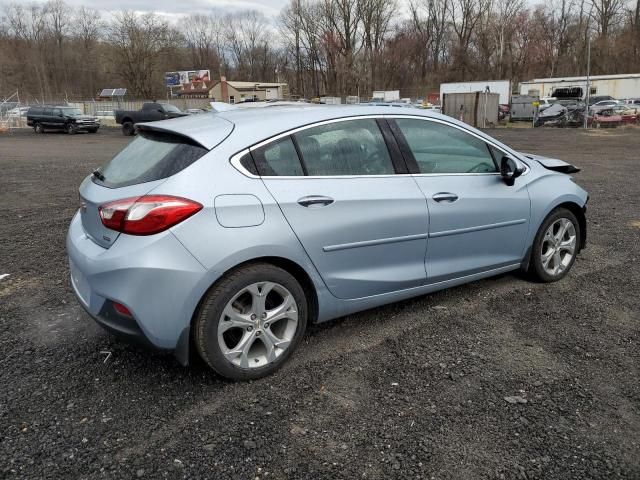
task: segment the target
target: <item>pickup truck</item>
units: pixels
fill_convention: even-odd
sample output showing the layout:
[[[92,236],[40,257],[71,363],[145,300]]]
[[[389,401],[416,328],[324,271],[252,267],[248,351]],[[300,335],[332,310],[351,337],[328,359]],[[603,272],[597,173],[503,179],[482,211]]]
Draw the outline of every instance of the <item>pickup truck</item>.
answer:
[[[122,125],[122,131],[124,135],[130,136],[135,134],[135,123],[150,122],[185,116],[189,114],[182,111],[173,105],[166,103],[149,102],[143,104],[142,109],[138,111],[115,110],[115,115],[116,123]]]

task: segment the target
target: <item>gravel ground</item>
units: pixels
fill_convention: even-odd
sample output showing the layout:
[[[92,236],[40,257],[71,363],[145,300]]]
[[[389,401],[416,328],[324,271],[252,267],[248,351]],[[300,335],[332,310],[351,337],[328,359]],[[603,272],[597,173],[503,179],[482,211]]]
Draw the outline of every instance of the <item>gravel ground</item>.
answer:
[[[551,285],[535,284],[513,275],[505,275],[311,327],[300,349],[278,374],[252,383],[230,383],[209,372],[201,363],[182,369],[171,356],[120,343],[96,326],[77,304],[69,286],[64,244],[66,229],[77,206],[77,188],[84,176],[111,156],[129,140],[111,129],[95,135],[33,134],[27,131],[0,137],[0,279],[0,323],[0,478],[209,478],[214,479],[353,478],[512,478],[533,479],[640,478],[639,291],[640,219],[639,130],[592,131],[544,129],[495,130],[493,135],[522,150],[568,159],[584,169],[575,179],[589,190],[589,245],[565,280]]]

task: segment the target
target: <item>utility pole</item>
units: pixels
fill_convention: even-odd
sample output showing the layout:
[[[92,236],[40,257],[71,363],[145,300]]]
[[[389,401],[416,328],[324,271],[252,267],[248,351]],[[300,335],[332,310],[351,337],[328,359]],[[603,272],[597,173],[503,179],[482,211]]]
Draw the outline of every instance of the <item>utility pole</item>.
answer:
[[[593,5],[592,6],[587,19],[586,31],[587,37],[587,68],[586,87],[584,119],[584,129],[588,129],[588,119],[590,108],[589,109],[590,91],[590,73],[591,51],[591,39],[590,24]]]
[[[586,86],[585,107],[584,124],[584,128],[587,129],[588,127],[589,106],[590,94],[590,60],[591,38],[590,33],[587,29],[588,34],[587,63],[587,71]]]

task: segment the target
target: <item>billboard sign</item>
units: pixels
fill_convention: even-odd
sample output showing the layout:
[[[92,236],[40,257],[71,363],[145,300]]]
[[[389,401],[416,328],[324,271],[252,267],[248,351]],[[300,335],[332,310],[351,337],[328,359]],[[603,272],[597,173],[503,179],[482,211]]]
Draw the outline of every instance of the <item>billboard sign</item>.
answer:
[[[168,87],[178,86],[189,83],[201,81],[210,80],[210,70],[191,70],[187,71],[183,71],[165,72],[165,86]]]

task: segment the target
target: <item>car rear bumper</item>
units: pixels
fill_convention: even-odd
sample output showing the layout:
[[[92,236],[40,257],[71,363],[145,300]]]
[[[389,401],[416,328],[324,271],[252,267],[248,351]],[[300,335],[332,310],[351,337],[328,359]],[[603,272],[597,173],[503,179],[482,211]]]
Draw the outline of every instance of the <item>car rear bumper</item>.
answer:
[[[128,339],[163,349],[175,350],[184,331],[189,328],[191,318],[201,295],[206,289],[204,268],[183,246],[170,231],[147,237],[122,236],[108,249],[101,247],[88,237],[82,227],[80,215],[76,214],[71,223],[67,237],[67,248],[72,286],[78,300],[86,311],[105,329]],[[122,303],[131,313],[131,317],[121,315],[114,309],[113,302]]]

